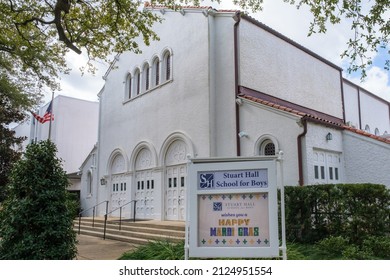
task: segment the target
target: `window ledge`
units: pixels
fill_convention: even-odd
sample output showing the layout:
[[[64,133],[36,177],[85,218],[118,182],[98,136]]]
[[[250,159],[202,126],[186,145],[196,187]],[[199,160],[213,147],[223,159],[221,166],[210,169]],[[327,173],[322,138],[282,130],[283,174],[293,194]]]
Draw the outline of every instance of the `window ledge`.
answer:
[[[144,95],[149,93],[162,87],[165,85],[173,82],[173,79],[170,79],[148,90],[143,92],[136,96],[129,99],[123,101],[122,104],[124,105],[138,98],[139,98]]]

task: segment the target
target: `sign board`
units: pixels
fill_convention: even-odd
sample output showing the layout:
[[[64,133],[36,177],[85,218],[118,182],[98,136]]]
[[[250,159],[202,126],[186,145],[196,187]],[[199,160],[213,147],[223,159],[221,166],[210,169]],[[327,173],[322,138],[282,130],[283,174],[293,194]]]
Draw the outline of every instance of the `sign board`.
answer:
[[[188,175],[189,185],[189,215],[188,219],[189,231],[189,257],[274,257],[279,256],[278,223],[277,191],[276,182],[276,159],[252,158],[251,160],[235,159],[227,159],[214,161],[210,159],[195,159],[189,165]]]

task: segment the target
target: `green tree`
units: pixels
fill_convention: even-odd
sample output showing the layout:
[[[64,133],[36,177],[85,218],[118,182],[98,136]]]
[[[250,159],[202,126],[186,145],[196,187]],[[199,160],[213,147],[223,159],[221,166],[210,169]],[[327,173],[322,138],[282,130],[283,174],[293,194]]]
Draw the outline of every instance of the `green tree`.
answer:
[[[128,51],[138,52],[139,48],[137,38],[141,37],[147,45],[153,40],[157,40],[158,36],[153,30],[153,24],[162,20],[160,16],[149,9],[143,9],[144,1],[114,0],[47,0],[43,1],[25,0],[9,0],[0,2],[0,25],[2,29],[0,36],[0,64],[7,65],[2,70],[10,73],[20,81],[25,80],[24,84],[29,84],[28,90],[38,92],[44,84],[54,88],[58,87],[55,79],[59,73],[68,71],[65,59],[66,52],[71,50],[77,53],[85,51],[89,59],[86,68],[93,71],[93,62],[97,60],[107,60],[110,54]],[[348,20],[356,35],[348,41],[348,48],[342,55],[351,59],[350,71],[362,69],[365,76],[364,70],[372,63],[372,59],[368,54],[372,51],[377,51],[379,47],[388,48],[390,32],[390,21],[386,13],[390,5],[388,0],[365,1],[359,0],[320,0],[316,1],[302,0],[282,0],[298,7],[308,6],[313,15],[313,19],[309,34],[316,32],[326,32],[327,23],[336,24],[344,20]],[[200,5],[200,0],[151,0],[149,5],[162,5],[173,8],[179,9],[181,5]],[[245,10],[260,11],[264,0],[232,0]],[[388,58],[384,64],[388,70],[390,62]]]
[[[390,4],[390,0],[375,0],[371,1],[353,0],[320,0],[316,1],[306,0],[283,0],[298,7],[308,6],[313,16],[313,19],[310,25],[309,35],[316,33],[326,33],[328,23],[333,24],[338,24],[342,22],[348,22],[353,32],[353,37],[349,38],[347,45],[347,49],[340,55],[349,59],[350,63],[348,70],[349,72],[361,70],[362,78],[366,77],[366,70],[373,62],[372,54],[381,49],[385,50],[387,54],[383,66],[388,72],[390,69],[390,19],[389,14]]]
[[[8,182],[8,176],[14,162],[20,158],[20,152],[13,148],[21,144],[24,139],[23,137],[16,137],[14,131],[8,126],[12,123],[18,123],[23,121],[26,117],[25,111],[29,109],[36,101],[35,97],[28,95],[22,93],[19,85],[12,83],[6,75],[0,73],[0,202],[4,200],[5,196],[5,187]]]
[[[48,259],[73,259],[76,254],[76,240],[72,225],[73,221],[73,213],[69,207],[67,187],[69,182],[61,164],[61,160],[56,157],[56,146],[48,140],[29,145],[23,158],[16,163],[11,173],[8,195],[0,211],[0,253],[0,259],[35,259],[39,260]]]

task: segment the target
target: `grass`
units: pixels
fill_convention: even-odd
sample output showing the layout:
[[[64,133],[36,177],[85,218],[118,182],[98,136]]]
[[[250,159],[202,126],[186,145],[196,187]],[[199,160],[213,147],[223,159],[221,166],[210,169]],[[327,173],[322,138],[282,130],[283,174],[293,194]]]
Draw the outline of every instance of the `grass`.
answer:
[[[171,243],[165,240],[163,241],[152,241],[145,245],[139,246],[136,250],[124,253],[119,260],[184,260],[184,242],[176,243]],[[320,250],[318,245],[309,245],[294,243],[287,243],[287,251],[288,259],[293,260],[317,260],[326,259]]]
[[[160,241],[150,241],[148,244],[139,246],[136,250],[124,253],[119,260],[184,260],[184,241],[179,243],[172,243],[166,240]]]

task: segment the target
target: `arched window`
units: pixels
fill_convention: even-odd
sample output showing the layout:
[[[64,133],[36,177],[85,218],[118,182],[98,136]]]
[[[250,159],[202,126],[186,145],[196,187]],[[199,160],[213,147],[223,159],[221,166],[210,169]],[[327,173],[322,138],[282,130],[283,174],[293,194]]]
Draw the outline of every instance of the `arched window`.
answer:
[[[152,67],[152,85],[154,86],[158,86],[160,82],[160,62],[158,57],[157,57],[153,60]]]
[[[166,51],[163,56],[163,69],[162,73],[164,81],[168,81],[172,79],[172,68],[171,70],[172,64],[171,66],[172,62],[171,59],[172,59],[171,55],[169,51]]]
[[[140,94],[140,72],[138,68],[135,72],[134,77],[134,83],[133,88],[134,86],[134,92],[133,90],[134,94],[132,95],[136,96]]]
[[[147,91],[149,90],[150,82],[149,68],[149,64],[145,63],[144,65],[142,74],[143,78],[143,91]]]
[[[129,99],[131,98],[132,90],[132,78],[131,74],[128,74],[126,78],[126,87],[125,92],[126,92],[125,96],[128,100]]]
[[[166,73],[165,71],[166,76],[166,80],[170,80],[171,78],[171,67],[170,63],[171,64],[170,60],[171,60],[170,54],[168,53],[165,58],[166,62]]]
[[[379,129],[377,128],[375,128],[375,135],[378,136],[380,135]]]
[[[267,139],[263,141],[260,146],[260,155],[269,156],[274,156],[276,154],[276,150],[275,145],[272,140],[268,139]]]
[[[257,140],[254,146],[254,155],[269,156],[274,156],[278,154],[280,150],[279,144],[277,138],[274,136],[270,134],[262,134]]]
[[[366,125],[365,127],[365,131],[369,133],[370,133],[370,129],[369,125]]]
[[[87,194],[90,195],[92,194],[92,177],[91,172],[88,172],[87,181]]]
[[[275,150],[275,143],[270,140],[265,140],[261,145],[261,149],[262,155],[267,156],[274,156],[276,151]]]

